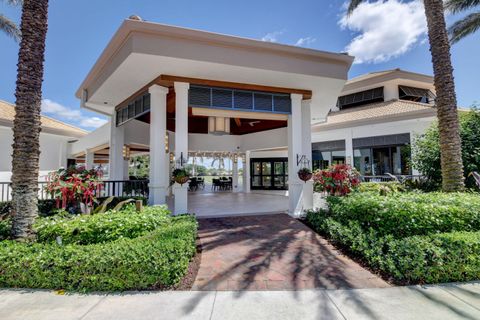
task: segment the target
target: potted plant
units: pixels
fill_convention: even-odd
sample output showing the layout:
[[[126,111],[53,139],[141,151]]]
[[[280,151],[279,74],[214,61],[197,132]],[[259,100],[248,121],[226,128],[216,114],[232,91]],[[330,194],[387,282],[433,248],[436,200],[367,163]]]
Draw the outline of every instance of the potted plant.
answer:
[[[298,172],[298,176],[300,180],[304,181],[305,183],[312,178],[312,172],[309,168],[305,167],[306,168],[301,168]]]
[[[189,179],[189,175],[186,169],[182,168],[178,168],[174,170],[173,169],[172,177],[173,175],[173,180],[181,185],[185,184]]]

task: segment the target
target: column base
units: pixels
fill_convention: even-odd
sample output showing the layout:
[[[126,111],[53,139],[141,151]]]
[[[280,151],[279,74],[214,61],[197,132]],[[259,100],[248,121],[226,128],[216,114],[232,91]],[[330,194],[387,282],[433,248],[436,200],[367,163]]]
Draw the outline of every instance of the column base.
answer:
[[[174,213],[175,215],[188,213],[188,186],[185,184],[182,186],[176,183],[173,188],[174,196]]]
[[[149,186],[149,197],[148,201],[149,205],[157,205],[166,204],[166,196],[168,191],[168,187],[164,186]]]
[[[288,187],[289,195],[289,214],[293,217],[298,217],[302,215],[303,211],[303,183],[299,182],[292,182],[294,183],[289,183],[289,189]]]

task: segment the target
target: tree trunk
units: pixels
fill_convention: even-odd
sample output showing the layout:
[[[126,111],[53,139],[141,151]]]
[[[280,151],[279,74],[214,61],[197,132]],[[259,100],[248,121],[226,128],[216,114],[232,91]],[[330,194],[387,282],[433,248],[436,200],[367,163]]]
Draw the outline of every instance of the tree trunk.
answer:
[[[40,108],[42,95],[43,69],[47,24],[48,0],[24,0],[21,22],[21,29],[22,37],[20,45],[17,69],[16,95],[16,111],[13,128],[14,139],[12,161],[12,187],[13,209],[12,238],[18,239],[33,237],[32,225],[38,213],[37,201],[38,189],[39,155],[40,155],[39,140],[41,127]]]
[[[446,26],[444,14],[443,0],[424,0],[425,12],[427,20],[429,41],[434,73],[434,83],[437,97],[436,102],[440,141],[442,180],[442,189],[447,192],[460,191],[464,189],[464,182],[463,165],[461,153],[461,139],[459,133],[459,124],[452,64],[451,65],[450,46]]]

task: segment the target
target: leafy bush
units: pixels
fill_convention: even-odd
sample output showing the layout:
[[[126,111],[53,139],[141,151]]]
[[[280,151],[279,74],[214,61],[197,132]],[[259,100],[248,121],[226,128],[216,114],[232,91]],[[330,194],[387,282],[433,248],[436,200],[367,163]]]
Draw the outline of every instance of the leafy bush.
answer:
[[[131,239],[123,238],[107,243],[84,245],[70,245],[60,246],[56,244],[35,243],[29,244],[12,241],[0,241],[0,287],[19,287],[76,290],[87,291],[96,290],[101,291],[147,289],[153,286],[172,286],[179,282],[186,272],[190,260],[195,253],[195,243],[197,224],[193,216],[171,217],[172,222],[139,237]]]
[[[402,237],[454,231],[480,231],[480,198],[477,194],[461,193],[417,193],[407,192],[405,193],[397,193],[387,196],[383,196],[373,193],[353,193],[347,197],[328,197],[327,201],[334,219],[343,224],[349,221],[357,221],[364,228],[372,228],[381,235],[392,235],[396,237]]]
[[[438,124],[435,122],[422,136],[416,137],[413,144],[412,161],[413,167],[417,168],[422,174],[428,177],[430,181],[434,182],[439,186],[442,180],[441,173],[439,139]],[[468,177],[469,173],[475,171],[480,172],[480,146],[478,143],[478,138],[480,135],[480,114],[475,107],[471,111],[459,113],[459,126],[462,145],[462,156],[467,187],[474,188],[476,183],[472,177]]]
[[[406,191],[405,187],[399,182],[395,181],[390,181],[388,182],[362,182],[358,185],[357,190],[357,191],[362,192],[372,192],[377,194],[381,194],[385,189],[387,193],[391,193],[402,192]]]
[[[391,235],[381,236],[372,228],[365,229],[359,222],[353,220],[343,223],[336,221],[328,211],[322,210],[316,212],[312,211],[308,212],[306,218],[308,222],[315,230],[324,234],[334,241],[343,245],[351,252],[363,258],[373,268],[388,274],[398,281],[405,283],[432,283],[458,281],[468,281],[480,279],[480,232],[457,232],[400,238],[396,239]]]
[[[322,170],[318,170],[314,173],[313,178],[315,191],[320,192],[326,192],[331,195],[344,195],[349,194],[352,190],[356,188],[360,182],[360,178],[358,173],[355,168],[352,168],[351,166],[343,164],[338,164],[329,167],[328,169]]]
[[[58,208],[76,208],[79,203],[83,203],[87,206],[93,206],[94,202],[96,202],[96,195],[101,191],[102,183],[100,180],[102,173],[101,171],[91,170],[87,170],[83,167],[78,167],[72,166],[66,169],[60,168],[59,170],[49,173],[48,178],[47,189],[52,198],[56,199]]]
[[[127,205],[121,212],[109,211],[103,214],[87,215],[80,215],[56,216],[49,218],[44,218],[38,219],[34,226],[37,232],[37,237],[39,242],[55,242],[57,237],[61,237],[63,244],[89,244],[106,242],[116,240],[123,237],[128,238],[134,238],[168,223],[170,219],[169,215],[170,213],[166,207],[145,207],[142,212],[135,212],[135,205]]]

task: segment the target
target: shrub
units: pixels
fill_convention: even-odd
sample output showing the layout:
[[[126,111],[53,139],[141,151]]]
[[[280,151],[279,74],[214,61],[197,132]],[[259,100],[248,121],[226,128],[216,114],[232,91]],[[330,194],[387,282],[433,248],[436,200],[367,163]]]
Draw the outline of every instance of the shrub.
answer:
[[[100,291],[147,289],[153,286],[172,286],[179,282],[186,272],[190,260],[195,253],[195,243],[197,224],[193,216],[171,217],[171,222],[142,236],[132,239],[125,238],[106,243],[85,245],[70,245],[60,246],[56,244],[35,243],[29,244],[12,241],[0,241],[0,287],[12,287],[58,289],[89,291],[95,290]]]
[[[405,188],[400,182],[394,181],[391,181],[387,182],[362,182],[358,185],[357,190],[357,191],[362,192],[372,192],[378,194],[380,194],[385,190],[389,193],[403,192],[407,190]]]
[[[354,193],[346,197],[328,197],[327,201],[333,218],[343,224],[349,221],[357,221],[364,228],[372,228],[381,235],[392,235],[396,237],[402,237],[454,231],[480,231],[480,198],[477,194],[461,193],[417,193],[407,192],[405,193],[397,193],[387,196],[371,193]]]
[[[96,196],[99,192],[102,186],[101,177],[101,171],[91,170],[87,170],[83,167],[78,167],[72,166],[66,169],[62,168],[56,171],[52,172],[48,175],[48,182],[46,187],[52,198],[56,199],[58,208],[76,208],[80,202],[91,208],[96,200]]]
[[[381,236],[372,228],[365,229],[358,222],[353,220],[343,223],[336,221],[328,211],[321,210],[317,212],[312,211],[308,212],[306,217],[307,221],[315,230],[324,234],[334,241],[343,245],[351,252],[363,258],[372,268],[386,273],[402,283],[429,283],[480,280],[480,232],[457,232],[408,237],[396,239],[392,235]]]
[[[417,168],[423,175],[427,176],[429,180],[440,186],[442,180],[441,175],[440,152],[439,141],[438,124],[435,122],[422,136],[416,137],[413,144],[412,161],[413,167]],[[474,188],[476,183],[473,178],[468,176],[470,172],[476,171],[480,172],[480,146],[478,143],[478,138],[480,135],[480,114],[475,107],[471,111],[459,113],[459,126],[462,145],[462,156],[467,187]]]
[[[147,207],[141,212],[135,212],[135,205],[128,205],[120,212],[111,211],[101,214],[90,215],[62,216],[56,216],[49,218],[38,219],[34,226],[37,232],[37,237],[39,242],[55,242],[57,237],[61,237],[63,244],[89,244],[106,242],[116,240],[123,237],[128,238],[134,238],[170,222],[169,212],[166,207]]]
[[[345,195],[349,193],[358,186],[360,182],[359,175],[355,168],[350,167],[352,166],[342,164],[338,164],[329,167],[328,169],[322,170],[318,170],[314,173],[313,178],[315,191],[320,192],[326,192],[331,195]]]

